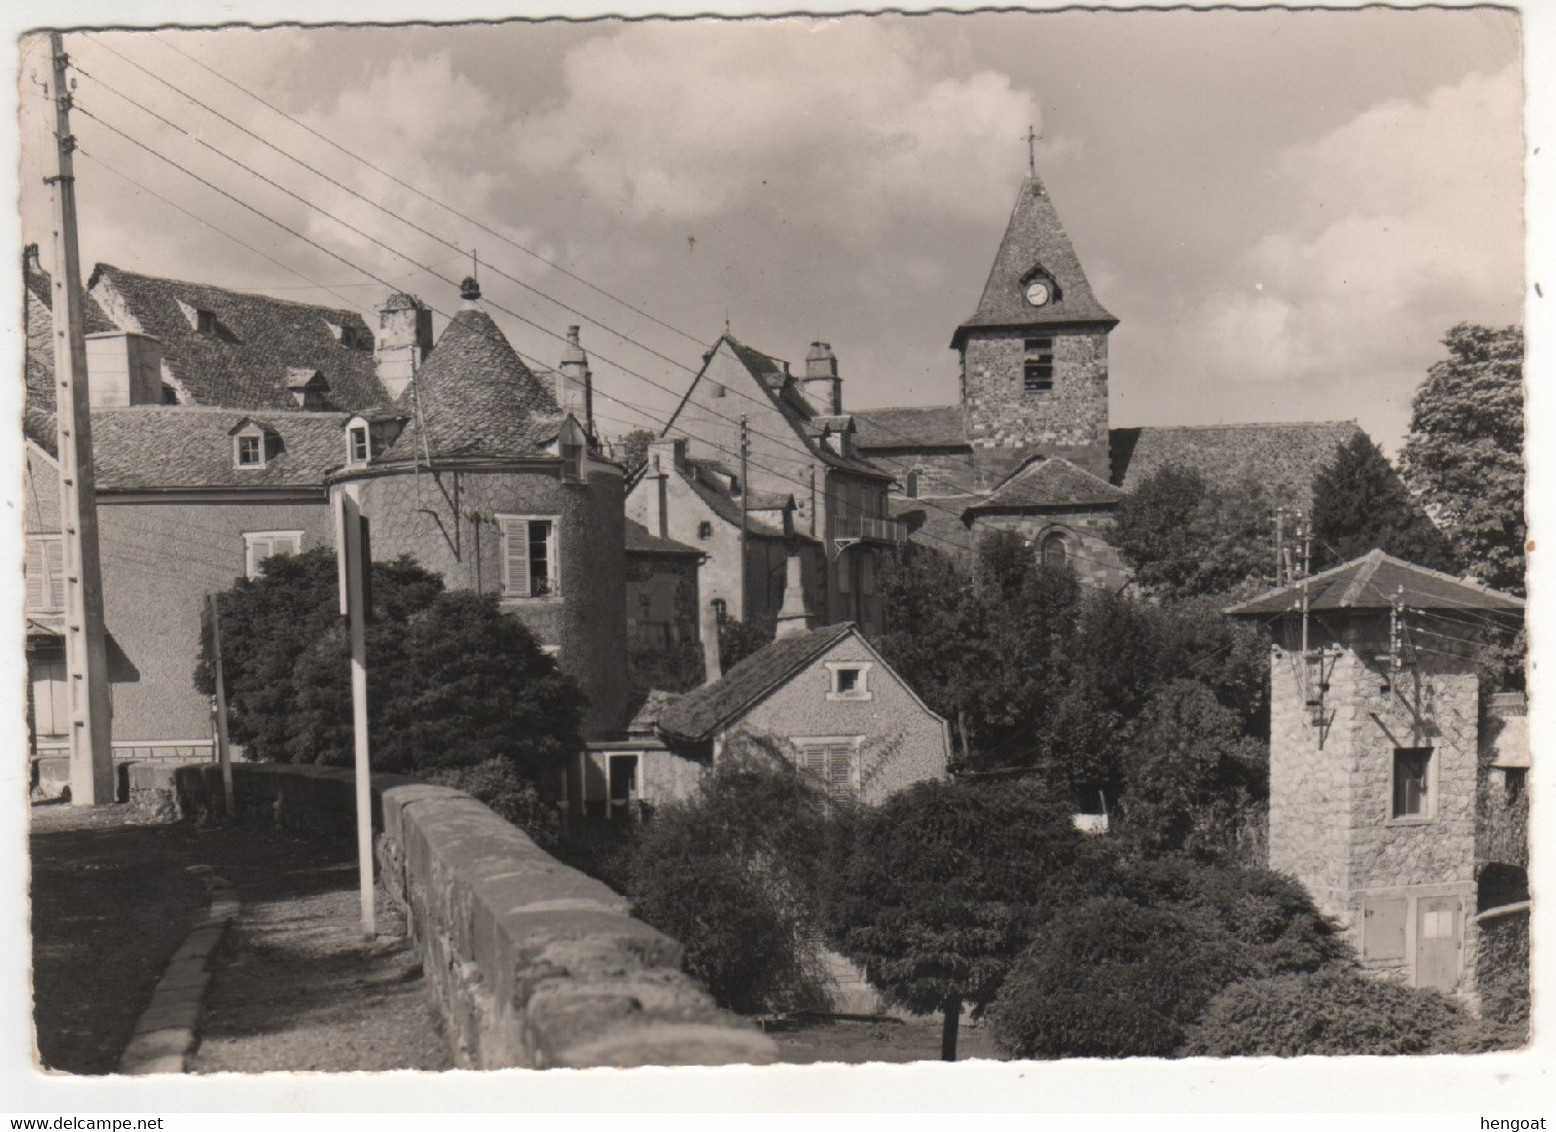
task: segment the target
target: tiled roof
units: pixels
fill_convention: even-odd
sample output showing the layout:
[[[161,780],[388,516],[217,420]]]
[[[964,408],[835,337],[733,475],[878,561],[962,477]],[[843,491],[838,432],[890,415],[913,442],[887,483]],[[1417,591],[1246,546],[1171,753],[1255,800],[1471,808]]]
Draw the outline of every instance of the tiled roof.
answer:
[[[890,474],[863,459],[844,457],[810,435],[809,425],[814,415],[800,393],[786,380],[787,374],[782,362],[740,343],[727,334],[721,338],[721,343],[727,343],[735,357],[745,366],[782,414],[808,451],[830,467],[884,480],[891,480]]]
[[[709,739],[722,726],[736,719],[811,663],[833,645],[854,631],[854,625],[845,622],[774,640],[736,665],[720,679],[680,696],[660,711],[657,724],[664,733],[685,741],[700,742]]]
[[[1390,609],[1397,593],[1407,608],[1473,615],[1492,613],[1519,615],[1523,609],[1522,600],[1373,550],[1360,558],[1309,577],[1299,584],[1283,587],[1227,610],[1230,615],[1244,617],[1265,616],[1291,612],[1300,600],[1302,588],[1306,587],[1310,611],[1350,610],[1383,611]]]
[[[528,369],[487,313],[471,306],[456,313],[397,404],[411,419],[389,450],[374,463],[390,463],[428,457],[510,458],[540,455],[556,436],[562,419],[553,394]]]
[[[967,448],[969,444],[965,431],[963,412],[959,405],[945,406],[886,408],[857,411],[854,416],[856,426],[855,443],[859,449],[873,450],[937,448]]]
[[[1172,464],[1197,469],[1209,484],[1228,487],[1250,478],[1264,485],[1276,501],[1306,508],[1310,500],[1312,480],[1319,467],[1332,459],[1338,446],[1351,440],[1361,430],[1354,421],[1166,427],[1116,428],[1109,433],[1112,480],[1128,493],[1163,465]]]
[[[53,417],[55,404],[54,359],[51,338],[44,337],[40,340],[49,344],[46,348],[28,349],[24,365],[28,435],[32,434],[34,421],[30,418],[36,415],[40,430],[49,434],[48,446],[51,452],[55,444]],[[26,291],[52,315],[52,279],[50,273],[24,263],[23,274]],[[110,332],[118,330],[89,292],[83,291],[83,327],[86,334]],[[33,309],[29,302],[25,307],[27,319],[31,320]],[[34,333],[28,333],[28,341],[34,337]]]
[[[1124,495],[1119,489],[1062,458],[1034,456],[1005,479],[989,497],[969,507],[968,512],[983,510],[1090,506],[1109,507],[1117,503]]]
[[[971,551],[971,537],[969,529],[960,519],[967,507],[984,500],[985,496],[969,494],[922,500],[893,496],[888,500],[892,517],[900,520],[907,526],[910,541],[946,554]]]
[[[205,285],[136,274],[102,263],[94,271],[90,286],[116,294],[140,331],[159,340],[168,369],[198,405],[230,408],[283,410],[297,407],[285,384],[292,368],[316,369],[322,373],[331,407],[341,410],[356,410],[386,402],[387,396],[376,375],[370,332],[361,314]],[[216,333],[202,333],[192,325],[180,303],[193,311],[208,310],[216,317]],[[352,345],[336,338],[329,325],[351,331],[359,344]]]
[[[346,453],[344,430],[348,414],[336,413],[248,411],[181,406],[140,406],[92,411],[93,446],[98,489],[107,491],[158,488],[322,486],[327,472],[344,464]],[[235,467],[232,430],[246,419],[258,424],[267,431],[267,460],[264,468]]]
[[[679,555],[701,557],[705,552],[681,542],[651,534],[643,525],[628,518],[625,522],[625,548],[628,553]]]
[[[753,490],[749,492],[747,506],[749,510],[783,510],[796,506],[792,493],[780,492],[769,492]]]
[[[722,520],[737,527],[741,524],[741,506],[738,499],[701,478],[692,470],[679,467],[678,472],[696,495]],[[783,530],[757,515],[747,514],[748,531],[764,535],[782,536]]]
[[[1019,327],[1084,322],[1114,323],[1118,322],[1095,298],[1071,242],[1041,181],[1034,176],[1025,179],[1019,192],[1007,227],[975,314],[957,329],[951,346],[958,349],[966,330],[978,327]],[[1036,269],[1046,273],[1058,287],[1055,295],[1045,306],[1033,307],[1025,298],[1028,275]]]

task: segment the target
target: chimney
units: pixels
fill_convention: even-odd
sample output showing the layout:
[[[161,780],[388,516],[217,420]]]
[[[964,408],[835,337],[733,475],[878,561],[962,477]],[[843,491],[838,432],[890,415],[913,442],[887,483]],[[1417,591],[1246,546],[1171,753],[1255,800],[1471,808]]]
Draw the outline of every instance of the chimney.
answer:
[[[478,282],[474,276],[466,276],[460,283],[460,297],[462,301],[462,309],[475,309],[481,297],[481,293]]]
[[[705,671],[704,684],[710,684],[720,679],[722,674],[719,638],[719,628],[720,620],[718,612],[711,601],[700,604],[700,630],[703,648]]]
[[[811,618],[807,606],[804,590],[801,560],[797,552],[791,550],[786,565],[786,580],[782,605],[778,612],[775,638],[779,639],[804,633],[812,629]]]
[[[39,243],[31,243],[26,245],[24,249],[23,262],[24,272],[32,274],[41,274],[43,270],[41,263]]]
[[[86,336],[87,370],[90,377],[90,403],[93,408],[162,404],[162,353],[159,340],[143,334],[119,331],[93,333]]]
[[[389,296],[379,312],[379,331],[375,341],[374,358],[377,375],[391,400],[398,400],[433,345],[432,312],[411,294],[397,293]]]
[[[571,413],[583,426],[590,436],[594,437],[594,423],[592,417],[592,376],[587,355],[579,343],[580,326],[568,326],[567,343],[563,350],[556,380],[556,400],[563,413]]]
[[[838,375],[837,359],[828,343],[818,341],[812,343],[805,361],[805,375],[803,379],[803,394],[815,415],[826,416],[836,416],[842,414],[841,380]]]

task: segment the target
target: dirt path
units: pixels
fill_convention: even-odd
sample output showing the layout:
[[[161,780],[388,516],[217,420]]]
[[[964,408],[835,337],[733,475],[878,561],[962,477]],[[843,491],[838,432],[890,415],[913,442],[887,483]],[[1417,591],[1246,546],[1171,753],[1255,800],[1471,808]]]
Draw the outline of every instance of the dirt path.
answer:
[[[400,940],[385,937],[403,928],[390,908],[380,910],[380,942],[369,948],[360,937],[353,842],[298,835],[263,824],[204,830],[187,824],[143,824],[126,805],[81,810],[66,806],[35,806],[31,833],[35,1011],[42,1061],[51,1068],[82,1074],[112,1073],[156,982],[192,925],[206,913],[205,888],[187,867],[203,863],[235,885],[243,908],[213,961],[202,1037],[191,1071],[438,1069],[449,1067],[446,1045],[413,957]]]

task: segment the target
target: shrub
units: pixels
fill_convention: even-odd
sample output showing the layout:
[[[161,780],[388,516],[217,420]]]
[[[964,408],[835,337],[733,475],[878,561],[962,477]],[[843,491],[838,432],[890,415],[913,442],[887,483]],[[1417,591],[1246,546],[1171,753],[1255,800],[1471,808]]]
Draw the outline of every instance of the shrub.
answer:
[[[1088,870],[1098,895],[1049,920],[1037,933],[992,1007],[996,1040],[1010,1053],[1026,1057],[1097,1056],[1166,1056],[1174,1053],[1209,1002],[1226,987],[1241,979],[1316,969],[1349,958],[1348,947],[1295,881],[1268,871],[1207,866],[1181,856],[1157,859],[1098,862]]]
[[[549,851],[557,848],[560,842],[560,819],[555,807],[543,800],[535,786],[520,775],[512,763],[501,758],[493,758],[470,766],[433,768],[420,776],[427,782],[464,791],[525,832],[539,846]]]
[[[992,1010],[995,1040],[1008,1053],[1023,1058],[1168,1056],[1181,1044],[1187,1028],[1216,993],[1243,973],[1246,959],[1235,942],[1204,916],[1186,908],[1148,908],[1119,897],[1097,897],[1043,925],[1012,972]]]
[[[786,1011],[821,1006],[823,981],[817,948],[815,894],[827,836],[828,800],[796,775],[769,740],[745,736],[726,747],[726,756],[689,800],[665,804],[614,860],[612,869],[639,917],[684,944],[686,971],[701,981],[724,1007],[746,1013]]]
[[[1352,969],[1330,966],[1320,970],[1242,981],[1216,995],[1180,1051],[1191,1056],[1389,1055],[1456,1052],[1462,1049],[1469,1024],[1465,1016],[1444,996],[1371,977]]]
[[[1481,997],[1482,1018],[1490,1026],[1504,1031],[1494,1039],[1494,1045],[1516,1047],[1527,1041],[1529,1033],[1530,1009],[1530,921],[1527,913],[1515,913],[1487,920],[1481,924],[1477,960],[1477,982]]]

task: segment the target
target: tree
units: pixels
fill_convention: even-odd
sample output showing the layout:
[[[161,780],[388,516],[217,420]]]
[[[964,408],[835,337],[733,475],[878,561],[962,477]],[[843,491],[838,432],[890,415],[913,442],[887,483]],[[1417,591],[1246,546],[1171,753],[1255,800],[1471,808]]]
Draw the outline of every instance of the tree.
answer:
[[[1198,681],[1181,678],[1169,682],[1122,732],[1125,788],[1118,810],[1121,832],[1148,854],[1179,851],[1210,859],[1235,852],[1247,825],[1259,816],[1252,800],[1266,794],[1268,765],[1267,746],[1244,733],[1235,712],[1219,703],[1213,691]]]
[[[622,884],[638,916],[684,944],[686,970],[705,985],[723,1007],[747,1013],[785,1011],[821,1005],[821,974],[817,951],[818,890],[830,824],[837,806],[795,773],[776,740],[744,734],[733,738],[719,764],[690,799],[661,806],[623,852]]]
[[[838,950],[862,967],[869,982],[888,1000],[918,1015],[943,1015],[942,1057],[955,1060],[958,1024],[964,1003],[979,1017],[998,992],[1010,964],[1024,948],[1036,926],[1065,903],[1061,893],[1070,883],[1083,846],[1066,810],[1038,789],[1019,781],[990,785],[935,781],[916,784],[857,816],[847,841],[840,845],[829,871],[827,922]]]
[[[634,473],[647,462],[647,454],[649,445],[658,439],[658,434],[648,429],[638,428],[632,430],[614,442],[612,446],[615,457],[625,465],[629,474]]]
[[[1134,573],[1133,582],[1142,592],[1164,599],[1231,593],[1257,584],[1269,571],[1268,497],[1257,482],[1246,481],[1227,487],[1211,488],[1197,469],[1169,463],[1158,468],[1121,501],[1114,514],[1110,539]]]
[[[1359,431],[1351,440],[1340,444],[1329,461],[1318,469],[1313,480],[1312,528],[1316,569],[1338,565],[1377,549],[1416,564],[1452,572],[1457,568],[1452,546],[1410,492],[1375,442]]]
[[[369,721],[373,767],[380,770],[411,772],[505,760],[530,782],[547,782],[567,754],[577,751],[585,697],[518,619],[501,611],[495,595],[443,591],[441,579],[408,559],[372,565],[372,620],[368,627]],[[242,579],[219,597],[231,736],[257,758],[344,765],[352,759],[352,737],[347,636],[339,617],[335,558],[325,547],[301,555],[267,559],[259,579]],[[210,668],[203,660],[195,673],[197,689],[213,692]]]
[[[1519,326],[1495,328],[1460,323],[1443,339],[1449,356],[1435,363],[1414,398],[1410,430],[1399,459],[1404,477],[1445,529],[1464,565],[1489,585],[1520,595],[1524,594],[1525,540],[1523,438],[1523,332]]]
[[[776,629],[776,621],[774,617],[745,621],[729,616],[723,616],[718,623],[718,635],[721,671],[726,673],[736,665],[774,640]]]

